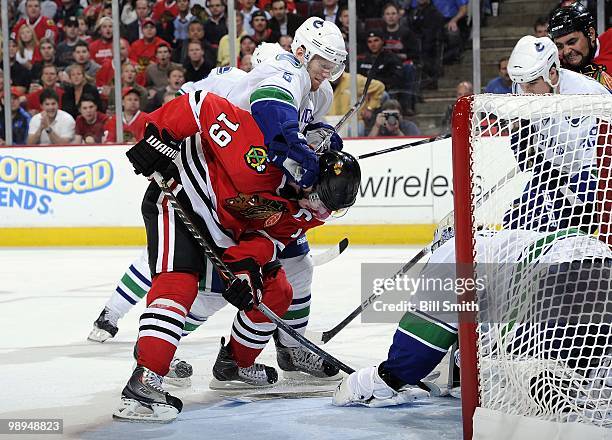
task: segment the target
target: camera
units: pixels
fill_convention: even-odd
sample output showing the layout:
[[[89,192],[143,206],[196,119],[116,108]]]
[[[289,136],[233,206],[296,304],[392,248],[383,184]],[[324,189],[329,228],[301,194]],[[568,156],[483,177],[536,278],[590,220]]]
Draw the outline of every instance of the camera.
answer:
[[[394,125],[398,124],[399,120],[399,113],[394,111],[383,111],[382,113],[385,119],[386,123],[388,123]]]

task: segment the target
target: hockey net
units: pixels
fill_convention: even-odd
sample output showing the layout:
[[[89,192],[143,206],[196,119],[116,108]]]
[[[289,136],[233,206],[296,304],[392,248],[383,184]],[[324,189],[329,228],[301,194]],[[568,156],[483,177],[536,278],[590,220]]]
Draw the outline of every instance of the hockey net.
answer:
[[[612,305],[610,213],[612,209],[612,96],[523,95],[483,95],[459,99],[453,117],[453,158],[457,276],[480,279],[480,288],[461,298],[464,302],[476,301],[479,311],[461,313],[460,320],[461,381],[465,437],[476,439],[531,438],[579,439],[612,438]]]

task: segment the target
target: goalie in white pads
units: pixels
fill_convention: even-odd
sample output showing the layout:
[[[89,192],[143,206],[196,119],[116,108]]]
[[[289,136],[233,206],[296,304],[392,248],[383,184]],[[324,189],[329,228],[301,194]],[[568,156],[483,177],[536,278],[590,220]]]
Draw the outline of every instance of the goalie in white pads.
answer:
[[[514,233],[527,250],[530,245],[547,236],[546,231],[561,232],[561,228],[576,234],[593,233],[592,228],[579,226],[598,224],[592,221],[582,222],[593,218],[594,193],[596,181],[589,176],[596,166],[594,138],[598,121],[590,116],[577,121],[555,121],[565,124],[560,130],[554,121],[544,120],[536,122],[549,141],[555,138],[567,148],[568,155],[554,153],[556,145],[536,136],[528,129],[523,133],[519,130],[513,138],[513,145],[520,167],[539,167],[549,174],[555,173],[554,186],[549,186],[535,179],[528,184],[523,197],[514,203],[514,207],[506,213],[506,228],[532,229],[530,231],[504,231],[497,234],[491,232],[478,234],[477,243],[504,238],[502,234]],[[405,385],[414,385],[427,376],[439,363],[457,339],[457,332],[453,326],[424,315],[407,313],[398,326],[387,360],[378,366],[360,370],[343,381],[335,393],[334,400],[335,405],[362,404],[374,406],[402,403],[416,395],[414,390],[408,391],[407,398],[397,391]],[[509,73],[514,82],[515,91],[519,93],[608,94],[607,90],[595,81],[579,74],[560,68],[555,44],[547,38],[523,37],[516,46],[509,61]],[[592,256],[606,262],[611,257],[609,248],[590,235],[570,235],[561,236],[550,243],[556,246],[587,243],[599,251]],[[454,262],[454,247],[451,240],[433,253],[429,263]],[[570,254],[558,254],[556,263],[570,262],[576,259]],[[498,254],[496,262],[515,262],[519,255],[511,256],[506,253],[505,258]],[[598,352],[594,364],[605,365],[610,359]],[[592,365],[582,371],[588,376],[599,367]],[[612,372],[596,373],[610,381]],[[526,158],[528,149],[538,159]],[[574,160],[574,164],[568,165],[569,153]],[[562,198],[563,193],[572,197]],[[575,230],[568,228],[578,226]],[[546,198],[548,203],[541,202]]]

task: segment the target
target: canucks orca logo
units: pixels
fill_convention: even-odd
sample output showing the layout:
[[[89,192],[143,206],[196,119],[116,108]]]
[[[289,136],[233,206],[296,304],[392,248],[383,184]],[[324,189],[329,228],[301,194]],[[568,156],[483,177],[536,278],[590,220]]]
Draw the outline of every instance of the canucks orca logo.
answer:
[[[538,42],[536,44],[535,42],[535,47],[537,52],[542,52],[544,49],[544,45],[542,43]]]
[[[267,153],[264,147],[260,146],[251,146],[247,153],[244,156],[246,162],[249,167],[253,168],[256,172],[260,174],[264,173],[267,167]]]
[[[313,22],[313,27],[318,29],[319,28],[323,27],[324,23],[325,22],[321,20],[317,20]]]

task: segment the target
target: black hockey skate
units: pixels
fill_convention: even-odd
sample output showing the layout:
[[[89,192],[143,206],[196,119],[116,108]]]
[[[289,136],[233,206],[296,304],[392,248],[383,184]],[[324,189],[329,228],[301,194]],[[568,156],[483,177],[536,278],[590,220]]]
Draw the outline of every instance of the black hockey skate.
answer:
[[[303,380],[313,376],[324,381],[334,381],[341,380],[343,376],[337,367],[328,363],[321,357],[311,352],[301,345],[297,347],[286,347],[279,341],[278,332],[274,332],[274,339],[276,346],[278,364],[285,378]]]
[[[237,389],[249,389],[265,387],[269,387],[275,384],[278,380],[278,374],[274,368],[262,364],[256,363],[249,367],[245,368],[239,367],[232,357],[229,345],[225,345],[225,338],[221,338],[221,347],[215,363],[213,367],[213,378],[210,383],[209,387],[214,390]]]
[[[117,324],[118,320],[118,316],[107,308],[104,308],[97,319],[94,323],[94,326],[87,339],[91,341],[101,343],[113,337],[117,334],[118,330]]]
[[[181,411],[183,406],[181,400],[176,397],[171,395],[162,388],[162,377],[150,370],[142,366],[137,366],[128,382],[122,391],[121,404],[117,410],[113,413],[113,418],[123,421],[154,422],[159,423],[167,423],[173,421]]]

